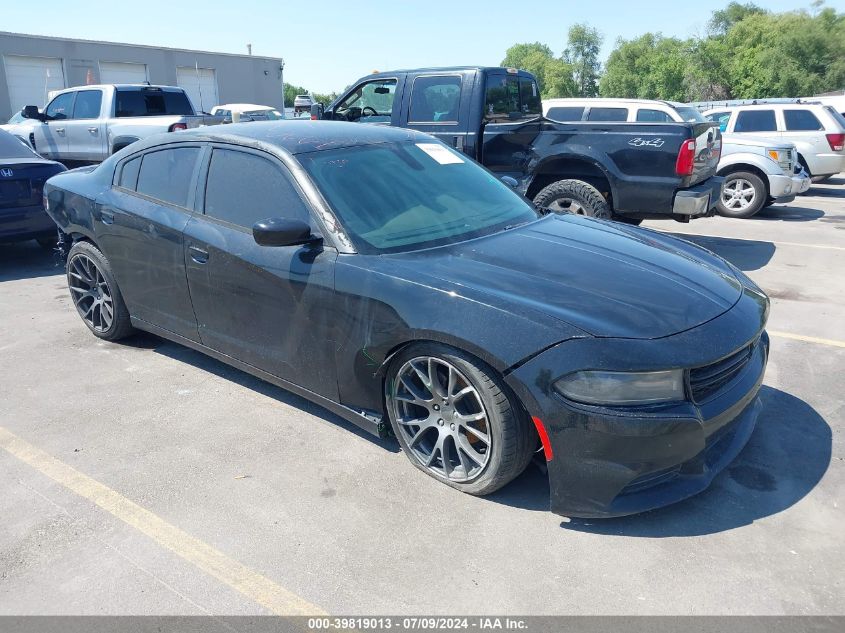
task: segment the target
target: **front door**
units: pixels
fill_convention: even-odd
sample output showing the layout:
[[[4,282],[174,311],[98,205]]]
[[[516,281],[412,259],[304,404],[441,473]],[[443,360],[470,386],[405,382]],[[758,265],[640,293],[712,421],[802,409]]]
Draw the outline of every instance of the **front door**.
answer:
[[[208,347],[331,399],[337,398],[333,326],[337,319],[334,303],[334,267],[337,252],[321,245],[278,247],[258,246],[252,235],[252,226],[259,220],[282,217],[302,219],[314,225],[308,207],[288,170],[276,158],[264,153],[231,146],[214,146],[207,172],[207,181],[197,205],[203,212],[192,217],[185,229],[185,260],[189,286],[202,343]]]
[[[128,158],[118,165],[114,185],[97,200],[94,223],[95,237],[109,261],[130,313],[134,317],[191,340],[198,341],[197,326],[189,294],[184,263],[183,230],[190,217],[203,147],[197,144],[172,146]]]
[[[47,106],[45,110],[45,121],[34,126],[32,132],[36,151],[47,159],[60,160],[66,158],[67,148],[67,122],[72,115],[76,92],[66,92],[55,97]]]

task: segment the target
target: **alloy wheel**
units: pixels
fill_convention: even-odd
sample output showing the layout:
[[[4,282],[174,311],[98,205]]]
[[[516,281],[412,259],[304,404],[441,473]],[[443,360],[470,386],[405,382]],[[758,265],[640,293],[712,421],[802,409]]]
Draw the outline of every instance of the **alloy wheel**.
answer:
[[[752,183],[744,179],[740,178],[728,182],[723,189],[722,198],[723,203],[726,208],[736,210],[744,210],[748,208],[755,202],[756,196],[756,191]]]
[[[465,482],[475,479],[482,473],[489,462],[493,442],[488,416],[479,393],[462,372],[455,366],[437,357],[421,356],[407,361],[398,371],[390,404],[394,418],[411,455],[426,469],[453,482]]]
[[[576,200],[571,198],[561,197],[563,198],[558,198],[549,203],[547,208],[558,213],[571,213],[579,215],[587,215],[586,211],[583,205]]]
[[[83,254],[77,254],[68,263],[68,272],[69,288],[75,305],[83,320],[94,330],[98,332],[107,332],[112,325],[114,318],[114,301],[110,287],[97,263],[89,257]]]

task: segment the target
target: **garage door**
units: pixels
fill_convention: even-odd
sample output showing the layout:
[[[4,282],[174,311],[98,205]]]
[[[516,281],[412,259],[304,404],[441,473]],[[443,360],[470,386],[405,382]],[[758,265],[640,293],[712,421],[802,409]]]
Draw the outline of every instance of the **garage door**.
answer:
[[[177,85],[185,90],[197,111],[210,111],[214,106],[219,104],[216,78],[214,69],[209,69],[179,66],[177,70]]]
[[[100,76],[100,82],[104,84],[137,84],[142,83],[148,80],[147,69],[146,64],[138,63],[114,62],[99,62]]]
[[[61,58],[34,57],[13,55],[5,55],[3,59],[6,75],[8,92],[11,104],[12,112],[17,112],[27,105],[45,106],[48,99],[48,92],[66,88]]]

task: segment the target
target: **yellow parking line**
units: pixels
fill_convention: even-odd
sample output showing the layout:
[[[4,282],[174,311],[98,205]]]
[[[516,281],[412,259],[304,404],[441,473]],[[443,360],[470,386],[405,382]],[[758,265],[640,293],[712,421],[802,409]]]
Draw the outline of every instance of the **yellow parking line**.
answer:
[[[774,337],[783,338],[825,345],[845,348],[845,341],[841,341],[832,339],[828,339],[796,334],[767,330],[768,334]]]
[[[150,511],[140,506],[113,490],[62,462],[0,426],[0,447],[10,454],[71,491],[92,502],[112,515],[143,533],[160,545],[274,613],[280,615],[325,615],[321,609],[224,554],[211,546],[167,522]]]

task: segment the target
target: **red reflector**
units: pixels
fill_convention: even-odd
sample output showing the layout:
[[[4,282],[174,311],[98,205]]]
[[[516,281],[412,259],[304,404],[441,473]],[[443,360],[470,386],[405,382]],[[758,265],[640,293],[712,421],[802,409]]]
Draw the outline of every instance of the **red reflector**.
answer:
[[[845,134],[841,133],[836,134],[827,134],[826,136],[831,149],[831,150],[836,151],[842,151],[845,146]]]
[[[542,445],[545,457],[547,462],[551,461],[553,457],[553,452],[547,432],[541,420],[537,417],[532,417],[532,419],[536,429]]]
[[[186,130],[188,126],[184,123],[175,123],[170,126],[168,131],[171,132],[182,130]]]
[[[676,174],[683,176],[691,176],[694,170],[695,146],[695,140],[685,140],[682,144],[679,150],[676,162]]]
[[[310,120],[314,121],[318,119],[317,118],[316,115],[311,114],[313,115],[310,116]]]

